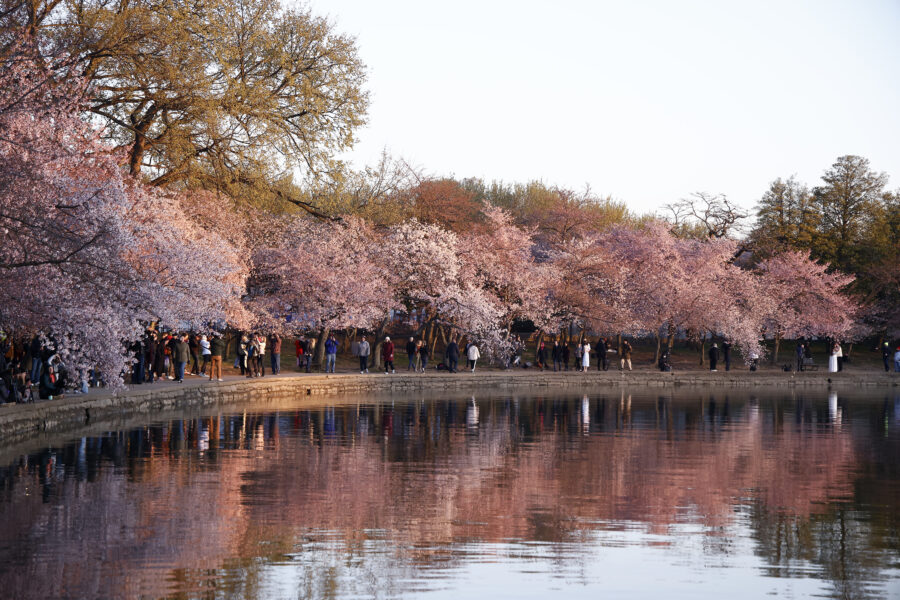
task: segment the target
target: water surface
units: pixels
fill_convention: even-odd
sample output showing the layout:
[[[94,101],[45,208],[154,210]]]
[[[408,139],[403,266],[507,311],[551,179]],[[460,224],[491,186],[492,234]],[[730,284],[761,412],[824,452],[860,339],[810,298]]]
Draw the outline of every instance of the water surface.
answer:
[[[763,394],[636,390],[552,396],[490,394],[474,397],[397,396],[263,411],[180,414],[177,419],[81,439],[26,455],[0,469],[0,597],[21,598],[177,597],[182,598],[514,598],[531,597],[736,598],[783,597],[900,598],[900,394],[855,397],[813,392]]]

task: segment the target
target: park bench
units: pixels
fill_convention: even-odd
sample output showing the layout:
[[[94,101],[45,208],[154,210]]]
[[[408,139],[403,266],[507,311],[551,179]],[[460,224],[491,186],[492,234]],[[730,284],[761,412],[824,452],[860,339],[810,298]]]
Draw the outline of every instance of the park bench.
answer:
[[[814,362],[812,358],[808,357],[802,358],[802,367],[804,371],[809,370],[814,371],[818,371],[818,365]]]

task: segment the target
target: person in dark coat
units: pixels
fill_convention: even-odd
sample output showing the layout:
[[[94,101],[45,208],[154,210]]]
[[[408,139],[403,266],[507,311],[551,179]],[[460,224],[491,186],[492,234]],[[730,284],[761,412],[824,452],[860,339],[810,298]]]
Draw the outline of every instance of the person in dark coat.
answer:
[[[166,374],[166,349],[165,340],[158,334],[156,342],[156,351],[154,361],[154,369],[157,379],[163,379]]]
[[[565,369],[565,371],[569,371],[570,352],[570,348],[568,342],[562,346],[562,357]]]
[[[723,359],[725,364],[725,368],[726,372],[730,371],[731,361],[731,343],[728,341],[724,341],[722,347],[723,355]]]
[[[563,367],[562,366],[562,347],[560,346],[558,341],[554,341],[554,345],[551,351],[551,355],[553,362],[553,368],[554,372],[561,371]]]
[[[796,354],[797,367],[797,371],[804,371],[805,346],[802,341],[798,341],[795,352]]]
[[[394,364],[394,344],[391,342],[390,337],[386,337],[382,347],[382,358],[385,364],[385,373],[395,373]]]
[[[190,354],[190,348],[187,339],[188,335],[182,335],[173,337],[175,341],[173,345],[173,357],[175,365],[175,378],[178,383],[182,383],[184,378],[186,368]]]
[[[605,337],[601,336],[597,343],[596,349],[598,357],[598,371],[600,370],[607,371],[609,367],[608,350],[608,343]]]
[[[428,344],[423,342],[418,348],[418,350],[421,368],[421,371],[423,374],[426,370],[429,357],[429,351]]]
[[[193,375],[199,375],[200,371],[200,355],[199,334],[189,334],[188,343],[190,349],[191,365],[190,373]]]
[[[414,338],[410,337],[406,345],[406,352],[408,356],[408,371],[416,371],[416,366],[415,362],[417,354],[417,347]]]
[[[541,342],[537,350],[536,355],[537,365],[542,371],[546,365],[547,359],[547,351],[544,342]]]
[[[710,371],[717,371],[717,365],[719,358],[719,350],[717,344],[714,342],[708,352]]]
[[[881,349],[883,361],[885,372],[889,372],[893,355],[890,344],[887,340],[884,340]]]
[[[145,343],[145,352],[146,374],[147,372],[146,380],[150,383],[154,382],[155,365],[157,346],[157,342],[155,334],[152,332],[148,332]]]
[[[131,380],[132,384],[142,384],[144,380],[143,373],[144,375],[144,349],[140,340],[137,340],[131,345],[130,350],[134,353],[135,359]]]
[[[459,348],[455,339],[451,339],[445,350],[445,359],[447,363],[447,367],[450,373],[456,373],[459,359]]]

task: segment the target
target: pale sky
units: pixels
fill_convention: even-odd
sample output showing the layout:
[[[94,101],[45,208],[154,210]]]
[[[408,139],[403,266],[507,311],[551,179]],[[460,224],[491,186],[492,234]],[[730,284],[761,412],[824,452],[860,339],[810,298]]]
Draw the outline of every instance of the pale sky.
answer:
[[[697,191],[722,193],[750,209],[774,178],[793,175],[812,186],[839,155],[858,154],[869,158],[874,169],[891,174],[890,189],[900,188],[900,0],[759,0],[740,2],[724,0],[517,1],[461,0],[450,3],[404,0],[313,0],[313,12],[331,17],[338,31],[356,36],[361,57],[369,68],[370,118],[349,158],[358,166],[375,162],[383,147],[435,176],[476,177],[515,183],[533,180],[581,190],[587,183],[595,193],[626,201],[633,211],[647,212]]]

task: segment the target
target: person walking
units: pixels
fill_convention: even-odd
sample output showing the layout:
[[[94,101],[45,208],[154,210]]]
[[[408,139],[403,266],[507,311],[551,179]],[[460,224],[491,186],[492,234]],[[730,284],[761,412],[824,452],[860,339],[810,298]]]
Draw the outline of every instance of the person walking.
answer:
[[[717,372],[717,365],[719,358],[719,350],[717,344],[713,343],[708,352],[710,372]]]
[[[177,383],[182,383],[185,375],[186,366],[188,362],[190,354],[190,348],[187,340],[188,336],[185,334],[176,337],[176,341],[174,345],[174,355],[176,379]]]
[[[414,372],[418,370],[416,363],[417,355],[417,346],[414,337],[410,337],[406,345],[406,350],[408,357],[408,371],[414,371]]]
[[[633,349],[632,346],[628,340],[622,340],[622,351],[620,363],[620,370],[624,370],[627,363],[628,370],[631,371],[632,369],[632,365],[631,358]]]
[[[892,354],[888,340],[884,340],[881,348],[883,361],[885,372],[890,372],[890,363],[892,358]]]
[[[598,365],[598,371],[600,370],[607,371],[609,367],[608,350],[609,350],[608,343],[605,337],[601,336],[598,341],[597,345]]]
[[[225,342],[218,334],[214,334],[210,343],[211,363],[209,380],[223,381],[222,376],[222,368],[223,358],[225,354]]]
[[[559,344],[555,339],[553,347],[551,351],[551,356],[553,363],[553,368],[554,372],[562,371],[562,348]]]
[[[418,365],[421,369],[421,373],[425,373],[429,357],[429,349],[427,344],[420,340],[418,347]]]
[[[839,363],[842,352],[840,345],[836,340],[832,345],[830,354],[829,358],[828,369],[830,373],[837,373],[840,369],[840,363]]]
[[[471,366],[471,372],[475,372],[476,365],[477,361],[480,357],[480,353],[477,346],[474,342],[468,343],[467,357]]]
[[[590,359],[591,347],[586,337],[583,341],[581,356],[581,367],[583,372],[588,372],[590,364]]]
[[[269,337],[270,361],[271,371],[273,375],[278,375],[280,372],[282,337],[277,333],[272,333]]]
[[[370,345],[365,335],[363,335],[358,345],[358,351],[357,349],[361,374],[368,373],[368,361],[371,351]]]
[[[328,338],[325,342],[326,364],[325,373],[334,373],[335,371],[336,357],[338,346],[334,333],[330,333]]]
[[[456,373],[459,359],[459,348],[455,338],[452,338],[445,350],[445,360],[447,364],[448,371],[451,373]]]
[[[395,373],[394,364],[394,344],[391,342],[390,337],[385,337],[385,341],[382,347],[382,358],[385,364],[385,374],[391,374]]]
[[[537,349],[536,353],[536,357],[537,365],[542,372],[546,366],[547,358],[547,352],[544,341],[541,341]]]
[[[725,370],[726,372],[730,371],[731,363],[731,351],[732,343],[726,340],[727,341],[723,341],[722,348],[723,359],[725,366]]]

